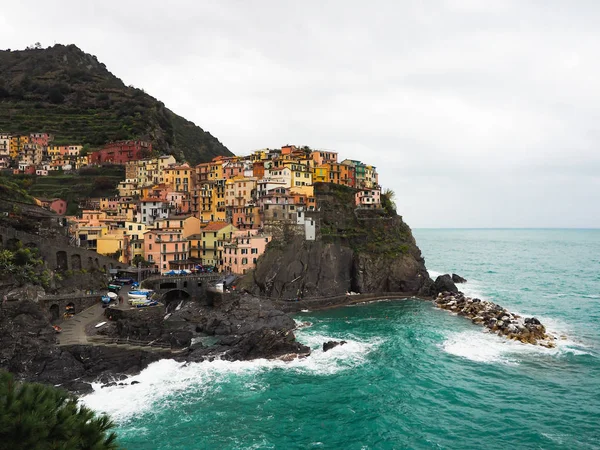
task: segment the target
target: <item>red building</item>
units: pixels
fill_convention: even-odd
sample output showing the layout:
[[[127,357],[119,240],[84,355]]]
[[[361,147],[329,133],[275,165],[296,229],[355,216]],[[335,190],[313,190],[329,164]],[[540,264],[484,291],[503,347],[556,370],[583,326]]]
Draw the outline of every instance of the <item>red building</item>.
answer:
[[[46,133],[33,133],[31,134],[30,135],[30,143],[35,144],[37,144],[43,146],[48,146],[50,141],[51,141],[53,137]]]
[[[90,158],[90,164],[104,164],[108,163],[113,164],[119,164],[123,165],[130,161],[136,161],[148,156],[152,149],[152,145],[150,142],[142,141],[121,141],[108,143],[100,150],[91,153]]]

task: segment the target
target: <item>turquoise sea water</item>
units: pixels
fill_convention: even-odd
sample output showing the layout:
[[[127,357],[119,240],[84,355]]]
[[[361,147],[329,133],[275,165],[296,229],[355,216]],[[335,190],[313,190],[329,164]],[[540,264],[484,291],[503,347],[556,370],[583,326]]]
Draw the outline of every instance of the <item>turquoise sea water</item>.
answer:
[[[492,300],[513,311],[541,318],[551,332],[563,337],[556,349],[546,349],[507,341],[484,330],[465,319],[434,308],[430,302],[415,300],[387,301],[320,312],[300,313],[296,318],[313,324],[297,333],[298,338],[315,349],[310,358],[290,363],[263,361],[232,363],[218,361],[184,366],[173,361],[159,361],[134,378],[141,384],[99,390],[83,400],[93,408],[110,413],[118,423],[119,443],[130,449],[338,448],[342,449],[435,448],[462,449],[498,448],[583,449],[600,448],[600,230],[414,230],[431,275],[455,271],[470,281],[460,288],[469,294]],[[349,343],[323,354],[318,348],[328,339],[345,339]]]

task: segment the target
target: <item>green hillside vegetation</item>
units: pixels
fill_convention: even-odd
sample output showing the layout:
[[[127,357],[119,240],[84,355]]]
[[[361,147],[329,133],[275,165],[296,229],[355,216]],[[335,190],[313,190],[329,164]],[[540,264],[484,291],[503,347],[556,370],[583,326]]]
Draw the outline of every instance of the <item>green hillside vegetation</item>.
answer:
[[[9,179],[1,175],[0,180],[0,198],[13,200],[19,202],[33,204],[35,203],[33,197],[24,189],[22,184]]]
[[[49,175],[44,177],[29,175],[6,175],[0,176],[0,188],[10,186],[13,192],[22,192],[32,201],[31,197],[46,198],[61,198],[68,202],[67,215],[73,215],[78,213],[78,202],[86,198],[113,196],[117,194],[116,187],[125,177],[124,166],[84,167],[77,173],[64,173],[60,171],[52,171]]]
[[[74,45],[57,45],[46,49],[29,49],[22,51],[0,51],[0,132],[19,134],[45,132],[55,135],[55,144],[80,143],[98,147],[110,141],[133,139],[151,140],[156,154],[168,153],[194,164],[208,161],[218,155],[232,155],[225,146],[209,133],[166,108],[164,104],[141,90],[126,85],[93,56],[85,53]]]
[[[115,426],[107,415],[97,415],[91,410],[80,404],[77,398],[58,388],[41,384],[16,381],[12,374],[0,370],[0,434],[3,438],[0,442],[0,449],[87,449],[106,450],[117,449],[116,435],[112,430]]]

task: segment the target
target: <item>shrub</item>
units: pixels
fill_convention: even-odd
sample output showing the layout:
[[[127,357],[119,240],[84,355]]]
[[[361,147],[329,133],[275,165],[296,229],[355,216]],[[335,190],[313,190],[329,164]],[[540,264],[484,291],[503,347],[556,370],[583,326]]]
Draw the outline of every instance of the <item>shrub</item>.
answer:
[[[115,426],[106,414],[96,418],[95,413],[86,407],[78,404],[77,399],[63,390],[50,386],[32,383],[25,383],[16,382],[10,373],[1,371],[0,376],[0,432],[2,437],[0,448],[11,449],[48,449],[52,448],[109,450],[118,448],[116,442],[116,434],[110,431]]]

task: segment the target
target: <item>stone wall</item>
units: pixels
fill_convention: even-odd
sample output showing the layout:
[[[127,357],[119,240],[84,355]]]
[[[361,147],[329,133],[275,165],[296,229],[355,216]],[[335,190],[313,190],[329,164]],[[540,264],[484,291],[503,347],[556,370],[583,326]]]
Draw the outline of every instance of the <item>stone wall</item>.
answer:
[[[84,269],[88,270],[97,269],[101,269],[107,271],[112,268],[124,268],[126,265],[114,259],[80,247],[71,246],[68,238],[61,236],[46,237],[28,233],[10,228],[0,227],[0,246],[6,248],[19,242],[26,247],[37,248],[40,254],[49,268],[55,270],[77,270]]]
[[[53,320],[58,320],[62,319],[63,314],[66,310],[66,306],[70,304],[74,305],[74,311],[76,314],[100,302],[101,298],[101,294],[86,295],[84,294],[68,294],[70,295],[44,296],[39,298],[37,302],[44,311],[48,312]]]
[[[166,304],[173,300],[179,300],[185,297],[186,295],[195,300],[201,302],[207,302],[206,289],[210,284],[223,278],[222,274],[206,273],[208,274],[200,274],[177,276],[168,276],[152,277],[147,279],[142,282],[142,287],[152,289],[160,294]]]

